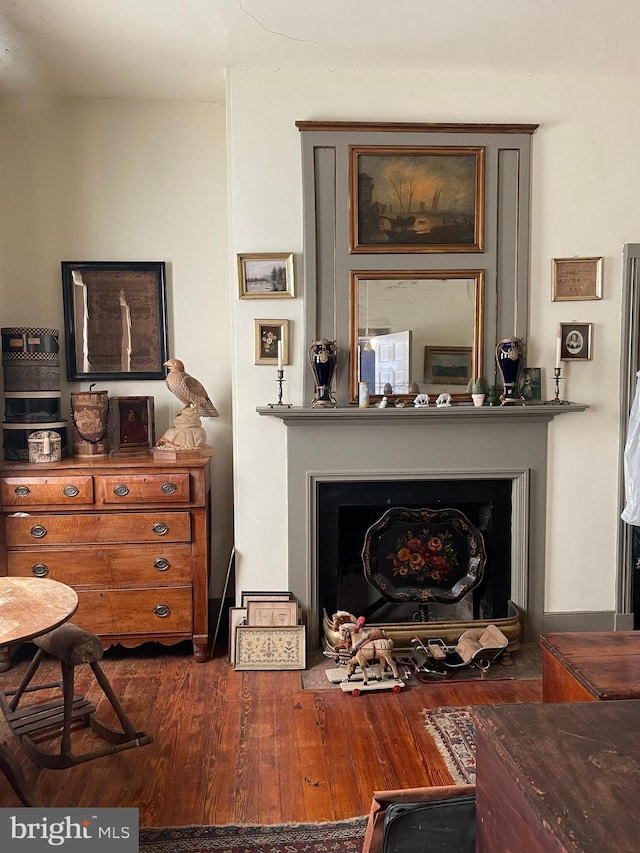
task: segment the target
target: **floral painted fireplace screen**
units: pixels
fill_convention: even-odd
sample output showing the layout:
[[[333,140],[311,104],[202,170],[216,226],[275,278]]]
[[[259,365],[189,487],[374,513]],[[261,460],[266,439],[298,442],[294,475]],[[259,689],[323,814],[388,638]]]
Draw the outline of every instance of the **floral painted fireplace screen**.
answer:
[[[387,601],[425,604],[429,602],[456,603],[482,582],[486,557],[483,536],[462,512],[455,509],[412,509],[401,507],[393,507],[385,512],[366,532],[362,556],[365,577]]]

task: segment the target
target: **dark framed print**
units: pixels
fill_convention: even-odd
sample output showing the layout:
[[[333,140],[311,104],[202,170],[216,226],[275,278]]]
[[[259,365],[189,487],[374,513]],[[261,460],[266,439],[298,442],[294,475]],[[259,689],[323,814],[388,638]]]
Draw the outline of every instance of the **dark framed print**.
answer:
[[[251,254],[238,254],[239,298],[294,298],[294,276],[293,253],[249,253]]]
[[[154,398],[146,396],[129,396],[127,397],[109,397],[109,421],[108,430],[110,451],[117,453],[138,453],[148,450],[155,445]]]
[[[442,384],[467,385],[472,377],[472,347],[441,347],[425,346],[424,373],[424,381],[436,384]]]
[[[526,367],[522,369],[519,379],[519,391],[520,395],[525,401],[531,403],[539,403],[542,399],[542,391],[541,368],[535,367]]]
[[[559,353],[561,361],[590,360],[592,357],[592,323],[562,323],[559,327]]]
[[[479,147],[403,147],[351,146],[350,151],[350,248],[351,252],[412,253],[483,252],[485,148]]]
[[[118,262],[62,261],[62,275],[67,371],[69,381],[165,379],[164,363],[168,359],[165,262]]]
[[[603,257],[579,258],[553,258],[552,267],[552,301],[571,301],[596,300],[602,297]]]
[[[270,319],[268,320],[255,320],[255,364],[284,365],[289,365],[289,320],[282,320]]]

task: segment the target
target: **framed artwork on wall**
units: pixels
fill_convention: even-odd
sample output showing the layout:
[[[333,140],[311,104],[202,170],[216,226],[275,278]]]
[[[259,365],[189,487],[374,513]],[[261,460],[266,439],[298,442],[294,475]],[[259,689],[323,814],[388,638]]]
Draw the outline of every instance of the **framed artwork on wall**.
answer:
[[[351,252],[406,253],[425,253],[482,252],[484,239],[484,148],[451,146],[409,147],[351,146],[350,151],[350,248]]]
[[[558,335],[560,360],[564,361],[585,360],[591,360],[592,356],[592,330],[593,324],[589,323],[562,323],[559,327]]]
[[[294,298],[294,276],[293,253],[253,253],[251,254],[238,254],[239,293],[240,298]]]
[[[278,344],[281,344],[282,365],[289,365],[289,320],[255,320],[255,364],[265,364],[277,366],[278,362]]]
[[[163,364],[168,359],[165,266],[165,262],[117,262],[61,261],[67,369],[67,377],[70,381],[163,379],[167,376]]]
[[[575,258],[558,258],[552,260],[552,301],[572,301],[595,300],[602,299],[603,258],[599,257]]]

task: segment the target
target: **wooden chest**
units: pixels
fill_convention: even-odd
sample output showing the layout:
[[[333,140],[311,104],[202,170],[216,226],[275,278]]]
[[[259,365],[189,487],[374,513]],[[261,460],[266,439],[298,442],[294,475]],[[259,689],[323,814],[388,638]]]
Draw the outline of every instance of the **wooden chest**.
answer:
[[[528,853],[608,853],[637,850],[638,846],[637,783],[640,773],[640,700],[625,700],[617,702],[539,703],[474,708],[477,748],[476,805],[476,850],[480,853],[512,853],[519,850]]]
[[[105,646],[118,643],[131,647],[150,641],[171,644],[186,639],[192,640],[196,660],[206,660],[209,655],[207,617],[209,563],[209,518],[210,494],[207,457],[186,462],[156,462],[150,454],[142,456],[73,458],[49,464],[0,463],[0,489],[2,536],[0,552],[0,575],[51,578],[76,588],[80,603],[73,622],[100,636]]]

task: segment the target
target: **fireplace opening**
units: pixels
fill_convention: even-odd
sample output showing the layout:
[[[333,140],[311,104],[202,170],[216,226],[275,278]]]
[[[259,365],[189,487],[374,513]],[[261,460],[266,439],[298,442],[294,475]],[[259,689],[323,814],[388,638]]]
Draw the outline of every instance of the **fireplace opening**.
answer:
[[[441,622],[478,619],[493,620],[507,617],[511,588],[511,561],[512,479],[432,479],[427,480],[373,481],[334,481],[317,483],[317,556],[318,598],[321,616],[323,609],[329,614],[341,609],[364,616],[371,622],[394,623],[421,620]],[[390,507],[404,507],[408,509],[454,509],[460,511],[482,534],[485,543],[486,561],[482,583],[457,603],[431,603],[420,606],[415,602],[387,602],[366,578],[361,557],[366,532]]]

